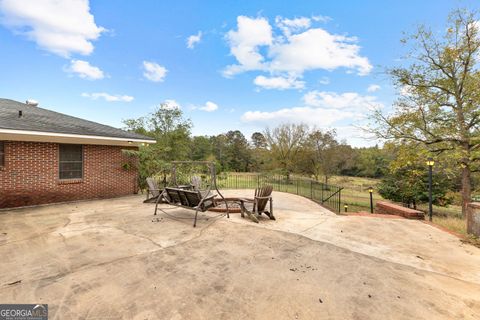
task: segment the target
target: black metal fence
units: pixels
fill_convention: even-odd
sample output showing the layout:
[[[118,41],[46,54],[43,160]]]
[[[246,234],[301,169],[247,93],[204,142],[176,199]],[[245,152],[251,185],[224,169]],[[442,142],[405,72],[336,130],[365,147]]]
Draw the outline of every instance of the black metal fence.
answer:
[[[219,188],[228,189],[252,189],[260,187],[264,185],[272,185],[275,191],[285,192],[303,196],[317,202],[335,212],[340,212],[341,208],[341,195],[342,187],[331,185],[304,178],[292,177],[288,178],[284,176],[280,175],[254,174],[238,173],[223,173],[218,175],[217,182]]]

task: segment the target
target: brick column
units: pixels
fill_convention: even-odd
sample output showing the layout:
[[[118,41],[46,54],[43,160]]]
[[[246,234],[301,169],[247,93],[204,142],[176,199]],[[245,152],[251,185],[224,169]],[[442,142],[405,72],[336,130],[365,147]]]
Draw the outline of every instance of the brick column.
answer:
[[[472,234],[478,236],[480,236],[480,203],[478,202],[472,202],[474,203],[469,203],[467,207],[467,233]]]

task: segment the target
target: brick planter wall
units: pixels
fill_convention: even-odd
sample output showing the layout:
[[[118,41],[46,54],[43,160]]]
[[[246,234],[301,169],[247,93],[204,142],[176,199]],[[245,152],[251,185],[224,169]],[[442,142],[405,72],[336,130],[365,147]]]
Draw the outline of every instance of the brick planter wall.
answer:
[[[59,180],[59,144],[53,143],[5,141],[5,166],[0,168],[0,208],[6,208],[68,201],[101,198],[107,198],[137,193],[137,173],[135,169],[126,170],[121,167],[130,159],[120,151],[126,147],[95,145],[83,145],[84,159],[83,179],[69,180]]]
[[[382,201],[377,201],[375,208],[375,213],[382,214],[398,215],[409,219],[424,219],[424,213],[421,211],[408,208],[398,205]]]

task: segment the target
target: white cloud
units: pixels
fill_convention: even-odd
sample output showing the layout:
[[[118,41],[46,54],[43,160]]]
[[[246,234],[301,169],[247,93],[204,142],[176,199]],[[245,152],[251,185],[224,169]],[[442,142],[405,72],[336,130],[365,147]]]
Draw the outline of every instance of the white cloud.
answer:
[[[108,102],[130,102],[134,100],[134,97],[126,95],[113,95],[103,92],[99,92],[101,93],[82,93],[82,97],[84,97],[92,99],[92,100],[103,99]]]
[[[202,33],[200,30],[196,35],[192,35],[187,38],[187,48],[192,49],[194,49],[195,45],[201,41],[202,37]]]
[[[312,20],[313,20],[317,22],[319,22],[326,23],[332,20],[332,18],[328,16],[318,15],[314,16],[312,16]]]
[[[370,85],[367,89],[367,92],[375,92],[381,89],[381,86],[380,86],[376,84],[374,84]]]
[[[205,105],[200,107],[198,107],[198,109],[204,111],[208,112],[212,112],[218,110],[218,105],[213,102],[209,101],[207,101]]]
[[[378,145],[379,141],[376,137],[369,133],[365,130],[362,130],[362,127],[358,126],[346,125],[348,126],[337,126],[335,127],[337,134],[338,140],[346,140],[351,146],[356,147],[365,147]]]
[[[163,108],[171,110],[174,109],[181,109],[181,105],[176,101],[172,99],[166,99],[162,104]]]
[[[156,82],[160,82],[164,81],[164,79],[168,70],[164,67],[154,62],[148,61],[143,61],[143,66],[144,70],[143,74],[145,78],[151,81]]]
[[[73,53],[88,55],[92,53],[94,49],[92,42],[100,37],[101,33],[107,31],[103,27],[97,26],[94,20],[94,16],[90,12],[89,4],[88,0],[71,0],[67,1],[49,0],[4,0],[0,1],[1,23],[15,32],[24,35],[29,39],[37,43],[38,46],[48,51],[63,57],[68,57]]]
[[[341,93],[312,91],[303,96],[304,105],[299,107],[285,108],[273,111],[249,111],[243,114],[242,119],[245,122],[273,123],[298,122],[325,127],[336,125],[339,121],[348,122],[363,121],[368,114],[368,111],[373,108],[382,107],[382,104],[373,96],[364,96],[354,92]]]
[[[305,105],[313,107],[322,108],[345,109],[352,109],[357,111],[364,112],[373,108],[380,107],[382,106],[375,96],[364,96],[354,92],[347,92],[339,94],[334,92],[321,92],[314,90],[305,94],[303,98]]]
[[[275,19],[276,26],[282,30],[286,37],[290,36],[292,33],[296,33],[305,29],[309,28],[311,24],[311,20],[309,18],[303,17],[291,19],[280,17],[282,16],[277,16]]]
[[[286,108],[271,112],[253,111],[249,111],[243,114],[242,120],[246,122],[279,123],[292,122],[299,122],[312,125],[325,126],[329,126],[341,120],[350,118],[354,116],[353,112],[334,109],[327,109],[307,107],[295,107],[293,108]]]
[[[237,31],[231,30],[227,33],[226,38],[230,46],[230,51],[239,63],[238,65],[229,65],[224,71],[224,75],[228,77],[244,71],[263,69],[263,64],[264,58],[259,51],[259,47],[262,46],[271,45],[273,40],[272,35],[272,29],[267,19],[263,18],[251,18],[244,16],[237,16]]]
[[[359,75],[366,75],[371,71],[372,67],[367,58],[359,55],[360,47],[356,44],[357,39],[353,37],[348,37],[341,35],[334,35],[320,28],[313,28],[301,33],[292,35],[288,38],[288,42],[272,45],[269,51],[269,56],[272,57],[269,68],[271,71],[286,72],[293,72],[302,73],[308,70],[322,69],[331,71],[342,67],[346,68],[350,71],[356,70]]]
[[[223,72],[225,76],[230,77],[236,74],[248,71],[260,71],[269,72],[271,76],[275,77],[287,75],[301,77],[305,71],[316,70],[326,70],[330,71],[340,68],[346,68],[349,73],[355,72],[359,75],[367,75],[373,68],[368,59],[360,54],[360,49],[357,38],[330,33],[324,29],[311,26],[312,21],[322,21],[321,17],[312,18],[300,17],[293,19],[279,17],[275,18],[275,31],[266,18],[252,18],[240,15],[237,19],[237,29],[228,31],[226,38],[232,55],[236,58],[237,64],[227,66]]]
[[[254,78],[254,84],[265,89],[276,89],[280,90],[291,89],[301,89],[305,87],[305,82],[298,80],[294,77],[280,77],[282,76],[274,77],[266,77],[261,75]]]
[[[405,85],[401,87],[400,90],[399,94],[402,96],[407,97],[409,97],[413,95],[414,91],[413,87],[406,85]]]
[[[66,70],[68,72],[77,74],[80,78],[91,80],[95,80],[102,79],[105,77],[104,72],[96,66],[92,66],[89,62],[81,60],[71,60],[70,65]]]

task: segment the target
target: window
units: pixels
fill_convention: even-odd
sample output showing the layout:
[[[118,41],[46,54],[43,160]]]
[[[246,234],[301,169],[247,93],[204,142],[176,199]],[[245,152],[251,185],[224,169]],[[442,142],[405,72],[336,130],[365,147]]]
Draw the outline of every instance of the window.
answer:
[[[0,141],[0,167],[3,167],[5,164],[5,149],[4,142]]]
[[[81,145],[59,144],[59,179],[81,179],[83,176],[83,146]]]

